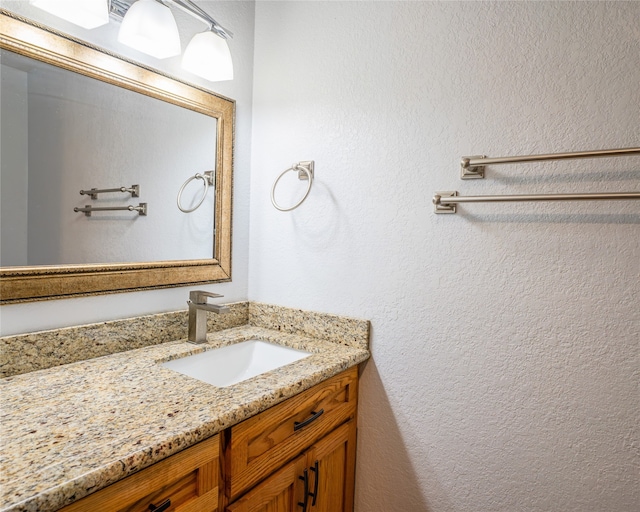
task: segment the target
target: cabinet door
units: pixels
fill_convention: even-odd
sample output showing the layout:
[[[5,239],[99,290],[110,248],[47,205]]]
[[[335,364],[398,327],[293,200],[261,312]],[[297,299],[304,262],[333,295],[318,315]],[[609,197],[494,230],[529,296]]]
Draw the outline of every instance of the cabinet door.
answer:
[[[301,455],[286,465],[226,508],[226,512],[302,512],[304,503],[305,475],[308,479],[308,473],[305,456]]]
[[[356,421],[352,419],[312,446],[307,453],[307,465],[310,474],[309,481],[309,512],[352,512],[353,508],[354,492],[356,436]]]

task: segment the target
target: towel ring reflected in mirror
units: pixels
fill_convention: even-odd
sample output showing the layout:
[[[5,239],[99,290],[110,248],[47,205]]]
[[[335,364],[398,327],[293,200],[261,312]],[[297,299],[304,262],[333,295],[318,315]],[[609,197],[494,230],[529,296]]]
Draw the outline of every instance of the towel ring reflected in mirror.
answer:
[[[198,173],[186,180],[179,190],[177,197],[177,205],[180,210],[185,213],[191,213],[200,207],[204,201],[206,197],[209,186],[214,186],[214,171],[207,171],[202,174]],[[201,197],[197,204],[191,208],[184,208],[181,203],[184,190],[189,183],[197,178],[203,180],[204,185],[204,189]]]

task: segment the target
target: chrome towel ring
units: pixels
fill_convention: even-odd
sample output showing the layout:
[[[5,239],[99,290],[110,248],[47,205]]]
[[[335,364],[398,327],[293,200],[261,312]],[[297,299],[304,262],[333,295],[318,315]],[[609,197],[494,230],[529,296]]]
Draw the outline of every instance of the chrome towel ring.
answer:
[[[280,211],[290,211],[301,205],[305,200],[309,194],[313,184],[314,172],[314,161],[304,161],[302,162],[294,163],[291,167],[282,172],[275,181],[271,190],[271,201],[274,207]],[[292,206],[286,208],[281,206],[276,202],[275,195],[275,190],[280,179],[289,171],[297,171],[299,180],[308,180],[308,186],[302,198]]]
[[[194,211],[201,206],[206,196],[209,187],[214,185],[214,171],[207,171],[202,174],[198,173],[191,177],[186,180],[179,190],[177,197],[177,205],[180,210],[185,213],[189,213]],[[194,179],[202,179],[204,183],[204,190],[201,198],[197,204],[192,208],[189,209],[185,208],[181,205],[181,201],[183,192],[186,186]]]

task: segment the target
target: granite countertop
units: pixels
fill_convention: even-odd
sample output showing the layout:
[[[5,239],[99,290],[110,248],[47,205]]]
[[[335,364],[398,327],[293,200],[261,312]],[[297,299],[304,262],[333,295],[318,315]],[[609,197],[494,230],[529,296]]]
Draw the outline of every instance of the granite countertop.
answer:
[[[304,335],[252,325],[246,325],[208,334],[208,345],[200,346],[181,341],[169,342],[9,377],[0,381],[2,432],[0,459],[1,510],[45,512],[56,510],[171,455],[294,395],[368,358],[369,349]],[[248,339],[260,339],[310,351],[312,355],[300,361],[226,388],[218,388],[162,367],[158,363]]]

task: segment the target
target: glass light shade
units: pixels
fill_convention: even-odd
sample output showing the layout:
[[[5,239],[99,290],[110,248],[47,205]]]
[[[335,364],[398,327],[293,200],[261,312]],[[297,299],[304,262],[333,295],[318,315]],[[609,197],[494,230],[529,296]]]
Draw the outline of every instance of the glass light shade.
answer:
[[[30,0],[30,4],[51,14],[87,29],[92,29],[105,24],[109,23],[109,0]]]
[[[233,80],[233,65],[229,48],[226,40],[218,35],[211,31],[205,31],[194,36],[185,50],[182,61],[182,68],[196,75],[211,81]]]
[[[130,47],[159,59],[170,57],[181,54],[181,48],[178,28],[172,13],[168,7],[154,0],[138,0],[128,9],[122,22],[118,37],[118,41]]]

